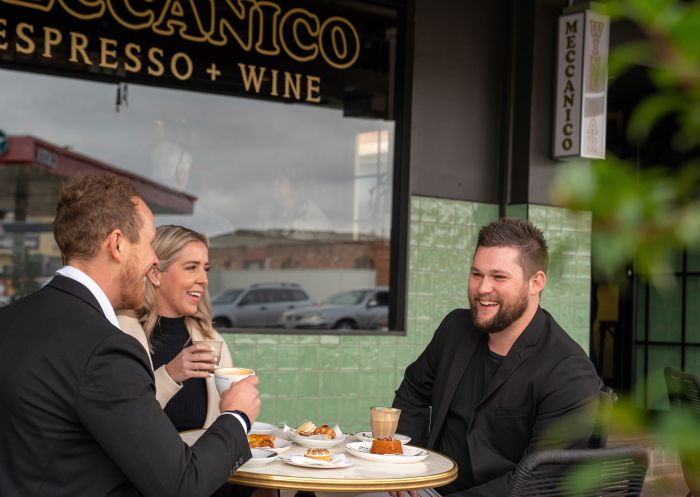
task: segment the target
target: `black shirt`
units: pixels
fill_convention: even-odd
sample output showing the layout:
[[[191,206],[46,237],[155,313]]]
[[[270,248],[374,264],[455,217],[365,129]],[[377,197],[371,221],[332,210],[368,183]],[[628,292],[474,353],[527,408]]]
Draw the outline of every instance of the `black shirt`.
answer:
[[[482,399],[496,371],[505,357],[492,352],[488,347],[488,336],[484,335],[476,349],[472,358],[464,372],[451,403],[439,441],[438,451],[457,461],[459,470],[457,479],[453,482],[437,489],[441,494],[445,495],[470,488],[475,485],[471,467],[471,460],[466,440],[467,429],[475,407]]]
[[[182,389],[170,399],[163,409],[178,431],[197,429],[202,428],[206,419],[207,409],[207,394],[205,378],[192,378],[184,381]],[[174,318],[160,317],[153,332],[152,341],[155,350],[152,356],[154,370],[167,364],[185,348],[191,344],[190,337],[185,326],[184,317]]]

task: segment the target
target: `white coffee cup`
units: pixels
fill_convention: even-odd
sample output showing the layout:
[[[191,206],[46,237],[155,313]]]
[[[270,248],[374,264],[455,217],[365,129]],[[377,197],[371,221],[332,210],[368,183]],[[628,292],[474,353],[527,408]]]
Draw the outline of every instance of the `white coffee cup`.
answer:
[[[215,371],[215,383],[219,396],[232,385],[243,379],[256,374],[253,370],[245,368],[233,367],[229,368],[220,368]]]

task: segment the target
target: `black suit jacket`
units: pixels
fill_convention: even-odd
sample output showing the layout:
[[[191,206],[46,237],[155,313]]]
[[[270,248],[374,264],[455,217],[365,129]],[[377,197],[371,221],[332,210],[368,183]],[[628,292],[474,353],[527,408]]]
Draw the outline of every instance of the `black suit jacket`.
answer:
[[[505,357],[480,403],[476,406],[465,436],[465,450],[469,450],[472,468],[459,468],[459,471],[472,471],[476,485],[460,495],[506,496],[509,492],[511,475],[516,465],[527,453],[538,448],[567,447],[584,448],[593,428],[599,389],[599,380],[590,360],[582,349],[566,334],[546,311],[540,309]],[[397,391],[393,405],[402,410],[397,432],[412,436],[415,444],[436,449],[453,395],[476,348],[482,333],[474,327],[469,310],[457,309],[446,316],[426,349],[406,370],[404,379]]]
[[[237,419],[229,415],[221,416],[192,448],[184,444],[156,400],[153,373],[143,347],[133,338],[122,332],[106,319],[93,295],[81,283],[57,275],[46,287],[10,306],[0,309],[0,495],[7,497],[49,496],[53,497],[148,496],[208,496],[224,483],[231,471],[251,457],[245,433]]]

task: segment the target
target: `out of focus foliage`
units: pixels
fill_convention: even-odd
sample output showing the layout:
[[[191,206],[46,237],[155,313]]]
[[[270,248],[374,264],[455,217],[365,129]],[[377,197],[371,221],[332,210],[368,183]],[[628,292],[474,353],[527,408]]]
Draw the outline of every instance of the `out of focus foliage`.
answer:
[[[669,146],[686,160],[672,172],[664,164],[638,171],[634,166],[608,153],[607,160],[564,165],[555,183],[553,193],[556,202],[571,208],[592,211],[596,225],[593,252],[597,268],[608,275],[614,275],[635,259],[638,272],[658,284],[667,283],[663,275],[670,273],[673,254],[682,248],[700,246],[700,201],[699,197],[700,159],[695,152],[700,149],[700,1],[662,0],[611,0],[600,5],[614,22],[624,20],[637,24],[643,35],[643,39],[615,47],[610,54],[609,75],[613,80],[632,67],[644,67],[655,89],[639,103],[631,115],[627,128],[627,138],[632,143],[644,143],[655,126],[663,119],[673,118],[678,126]]]

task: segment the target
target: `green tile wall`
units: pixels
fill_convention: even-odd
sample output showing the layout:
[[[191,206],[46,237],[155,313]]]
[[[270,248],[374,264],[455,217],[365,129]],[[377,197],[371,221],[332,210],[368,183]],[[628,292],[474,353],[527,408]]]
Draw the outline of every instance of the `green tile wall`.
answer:
[[[591,241],[592,219],[590,212],[573,212],[563,208],[535,205],[509,207],[508,211],[509,215],[527,218],[543,231],[549,247],[549,263],[546,288],[543,293],[541,305],[550,312],[561,326],[588,352],[589,347],[590,323],[591,263]]]
[[[225,334],[235,364],[255,369],[260,378],[262,408],[261,421],[295,426],[308,419],[321,423],[339,423],[346,432],[368,429],[368,410],[371,405],[389,404],[407,366],[425,347],[443,316],[455,307],[467,307],[467,275],[479,227],[498,218],[498,206],[415,196],[411,199],[409,250],[407,322],[407,334],[401,337],[375,336],[346,337],[325,335],[315,336]],[[561,275],[550,276],[544,305],[553,312],[563,326],[582,344],[588,344],[588,306],[590,263],[590,220],[572,219],[564,210],[547,207],[517,206],[511,215],[537,215],[547,236],[555,236],[557,248],[570,239],[573,243],[554,266]],[[562,267],[568,256],[574,257],[574,263]],[[562,320],[559,311],[571,309]],[[564,282],[555,282],[561,276]]]

